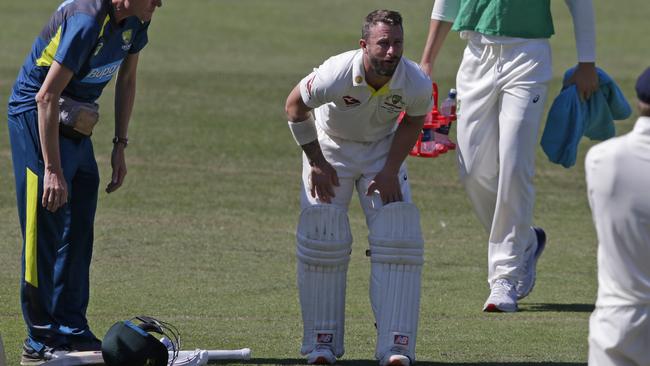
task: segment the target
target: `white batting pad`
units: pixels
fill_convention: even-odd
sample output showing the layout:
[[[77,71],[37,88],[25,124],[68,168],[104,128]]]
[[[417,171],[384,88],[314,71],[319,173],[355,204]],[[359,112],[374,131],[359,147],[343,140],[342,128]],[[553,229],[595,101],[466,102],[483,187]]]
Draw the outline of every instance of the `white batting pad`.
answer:
[[[335,206],[327,204],[320,204],[306,208],[301,213],[296,235],[297,239],[297,277],[304,329],[301,353],[308,354],[318,345],[329,346],[338,358],[344,354],[344,331],[346,276],[351,249],[352,237],[346,211]]]
[[[381,359],[386,353],[396,351],[409,357],[411,361],[415,361],[415,346],[419,313],[421,270],[423,262],[423,241],[420,226],[419,212],[413,203],[395,202],[381,208],[374,221],[370,223],[369,232],[371,267],[370,297],[377,326],[376,358]]]

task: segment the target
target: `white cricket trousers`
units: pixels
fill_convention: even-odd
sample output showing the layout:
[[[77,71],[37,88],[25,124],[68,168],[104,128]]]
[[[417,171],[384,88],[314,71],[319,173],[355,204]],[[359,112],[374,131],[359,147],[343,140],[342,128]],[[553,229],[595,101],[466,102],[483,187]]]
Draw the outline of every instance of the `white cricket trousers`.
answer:
[[[474,36],[469,39],[457,77],[457,89],[461,107],[457,128],[459,174],[477,216],[489,234],[488,265],[488,281],[491,285],[497,278],[505,278],[516,281],[520,278],[525,251],[536,239],[531,227],[535,195],[533,183],[535,156],[540,123],[547,95],[548,83],[552,76],[551,53],[548,39],[527,40],[515,43],[493,44],[482,44],[480,37]]]
[[[365,192],[377,173],[381,171],[384,166],[393,138],[392,134],[375,142],[359,142],[342,139],[328,135],[319,129],[318,133],[320,146],[326,159],[336,170],[339,180],[339,187],[334,186],[335,197],[331,200],[333,204],[347,211],[353,192],[356,186],[360,203],[365,214],[367,225],[371,222],[383,205],[378,192],[368,197]],[[301,208],[303,209],[311,205],[324,203],[310,195],[310,176],[311,168],[306,157],[303,152],[303,162],[301,200]],[[411,193],[407,173],[406,162],[401,165],[398,175],[401,190],[404,202],[411,202]]]
[[[650,366],[650,305],[637,305],[635,306],[619,306],[597,307],[590,317],[589,334],[589,351],[588,362],[589,366]]]

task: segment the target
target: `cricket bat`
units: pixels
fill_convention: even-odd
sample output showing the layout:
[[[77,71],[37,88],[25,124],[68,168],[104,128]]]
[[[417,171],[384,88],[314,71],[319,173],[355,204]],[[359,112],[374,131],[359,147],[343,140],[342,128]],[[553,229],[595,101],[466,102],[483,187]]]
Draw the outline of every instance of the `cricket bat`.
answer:
[[[248,348],[233,350],[203,350],[199,349],[192,351],[179,351],[178,356],[172,366],[195,366],[206,365],[209,361],[218,360],[249,360],[251,357],[251,350]],[[50,361],[44,363],[43,366],[71,366],[94,365],[104,365],[101,351],[86,351],[84,352],[72,352]]]

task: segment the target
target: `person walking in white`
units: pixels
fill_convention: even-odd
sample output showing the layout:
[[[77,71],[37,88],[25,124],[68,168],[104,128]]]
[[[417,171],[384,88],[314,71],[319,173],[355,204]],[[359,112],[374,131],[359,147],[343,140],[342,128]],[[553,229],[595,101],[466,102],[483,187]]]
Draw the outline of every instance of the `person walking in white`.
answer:
[[[537,261],[545,246],[546,235],[543,229],[532,226],[535,195],[533,180],[535,168],[535,151],[540,123],[547,95],[548,83],[552,76],[550,47],[548,39],[554,32],[549,0],[436,0],[432,12],[429,35],[422,56],[420,66],[426,73],[431,74],[436,57],[450,29],[460,31],[467,44],[456,80],[460,109],[457,126],[457,152],[460,178],[478,217],[488,233],[488,281],[491,292],[482,310],[492,312],[513,312],[518,310],[517,302],[531,292],[535,283]],[[586,99],[599,87],[595,64],[595,36],[592,0],[565,0],[573,17],[579,62],[574,80],[582,97]]]
[[[370,295],[377,328],[376,357],[381,365],[408,366],[415,360],[415,345],[419,313],[421,267],[423,262],[423,245],[418,210],[411,201],[405,159],[416,140],[433,103],[431,82],[415,63],[403,57],[403,38],[402,18],[398,12],[377,9],[366,17],[359,49],[333,56],[307,76],[291,91],[286,102],[286,111],[293,137],[304,152],[301,199],[302,210],[297,230],[297,277],[304,329],[301,351],[309,364],[332,364],[344,354],[344,324],[346,277],[352,242],[347,214],[349,202],[356,187],[369,229],[371,272]],[[401,124],[397,125],[397,118],[403,110],[406,114]]]
[[[591,148],[586,156],[585,169],[589,202],[598,238],[598,294],[595,309],[590,318],[589,337],[589,366],[650,366],[650,196],[647,191],[650,186],[650,67],[638,79],[636,89],[638,100],[639,117],[630,133],[603,142]]]

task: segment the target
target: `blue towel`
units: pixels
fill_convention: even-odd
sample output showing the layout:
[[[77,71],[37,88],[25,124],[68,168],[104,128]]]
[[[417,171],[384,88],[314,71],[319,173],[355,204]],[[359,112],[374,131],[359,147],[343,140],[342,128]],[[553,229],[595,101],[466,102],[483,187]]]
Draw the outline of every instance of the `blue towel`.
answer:
[[[585,102],[580,100],[575,83],[563,87],[560,93],[555,99],[549,111],[541,142],[541,146],[551,162],[560,164],[566,168],[575,165],[576,161],[578,146],[582,136],[601,141],[615,136],[615,129],[613,120],[622,120],[628,118],[633,111],[620,89],[609,75],[598,67],[599,89]],[[566,71],[563,81],[563,86],[575,72],[575,66]]]

